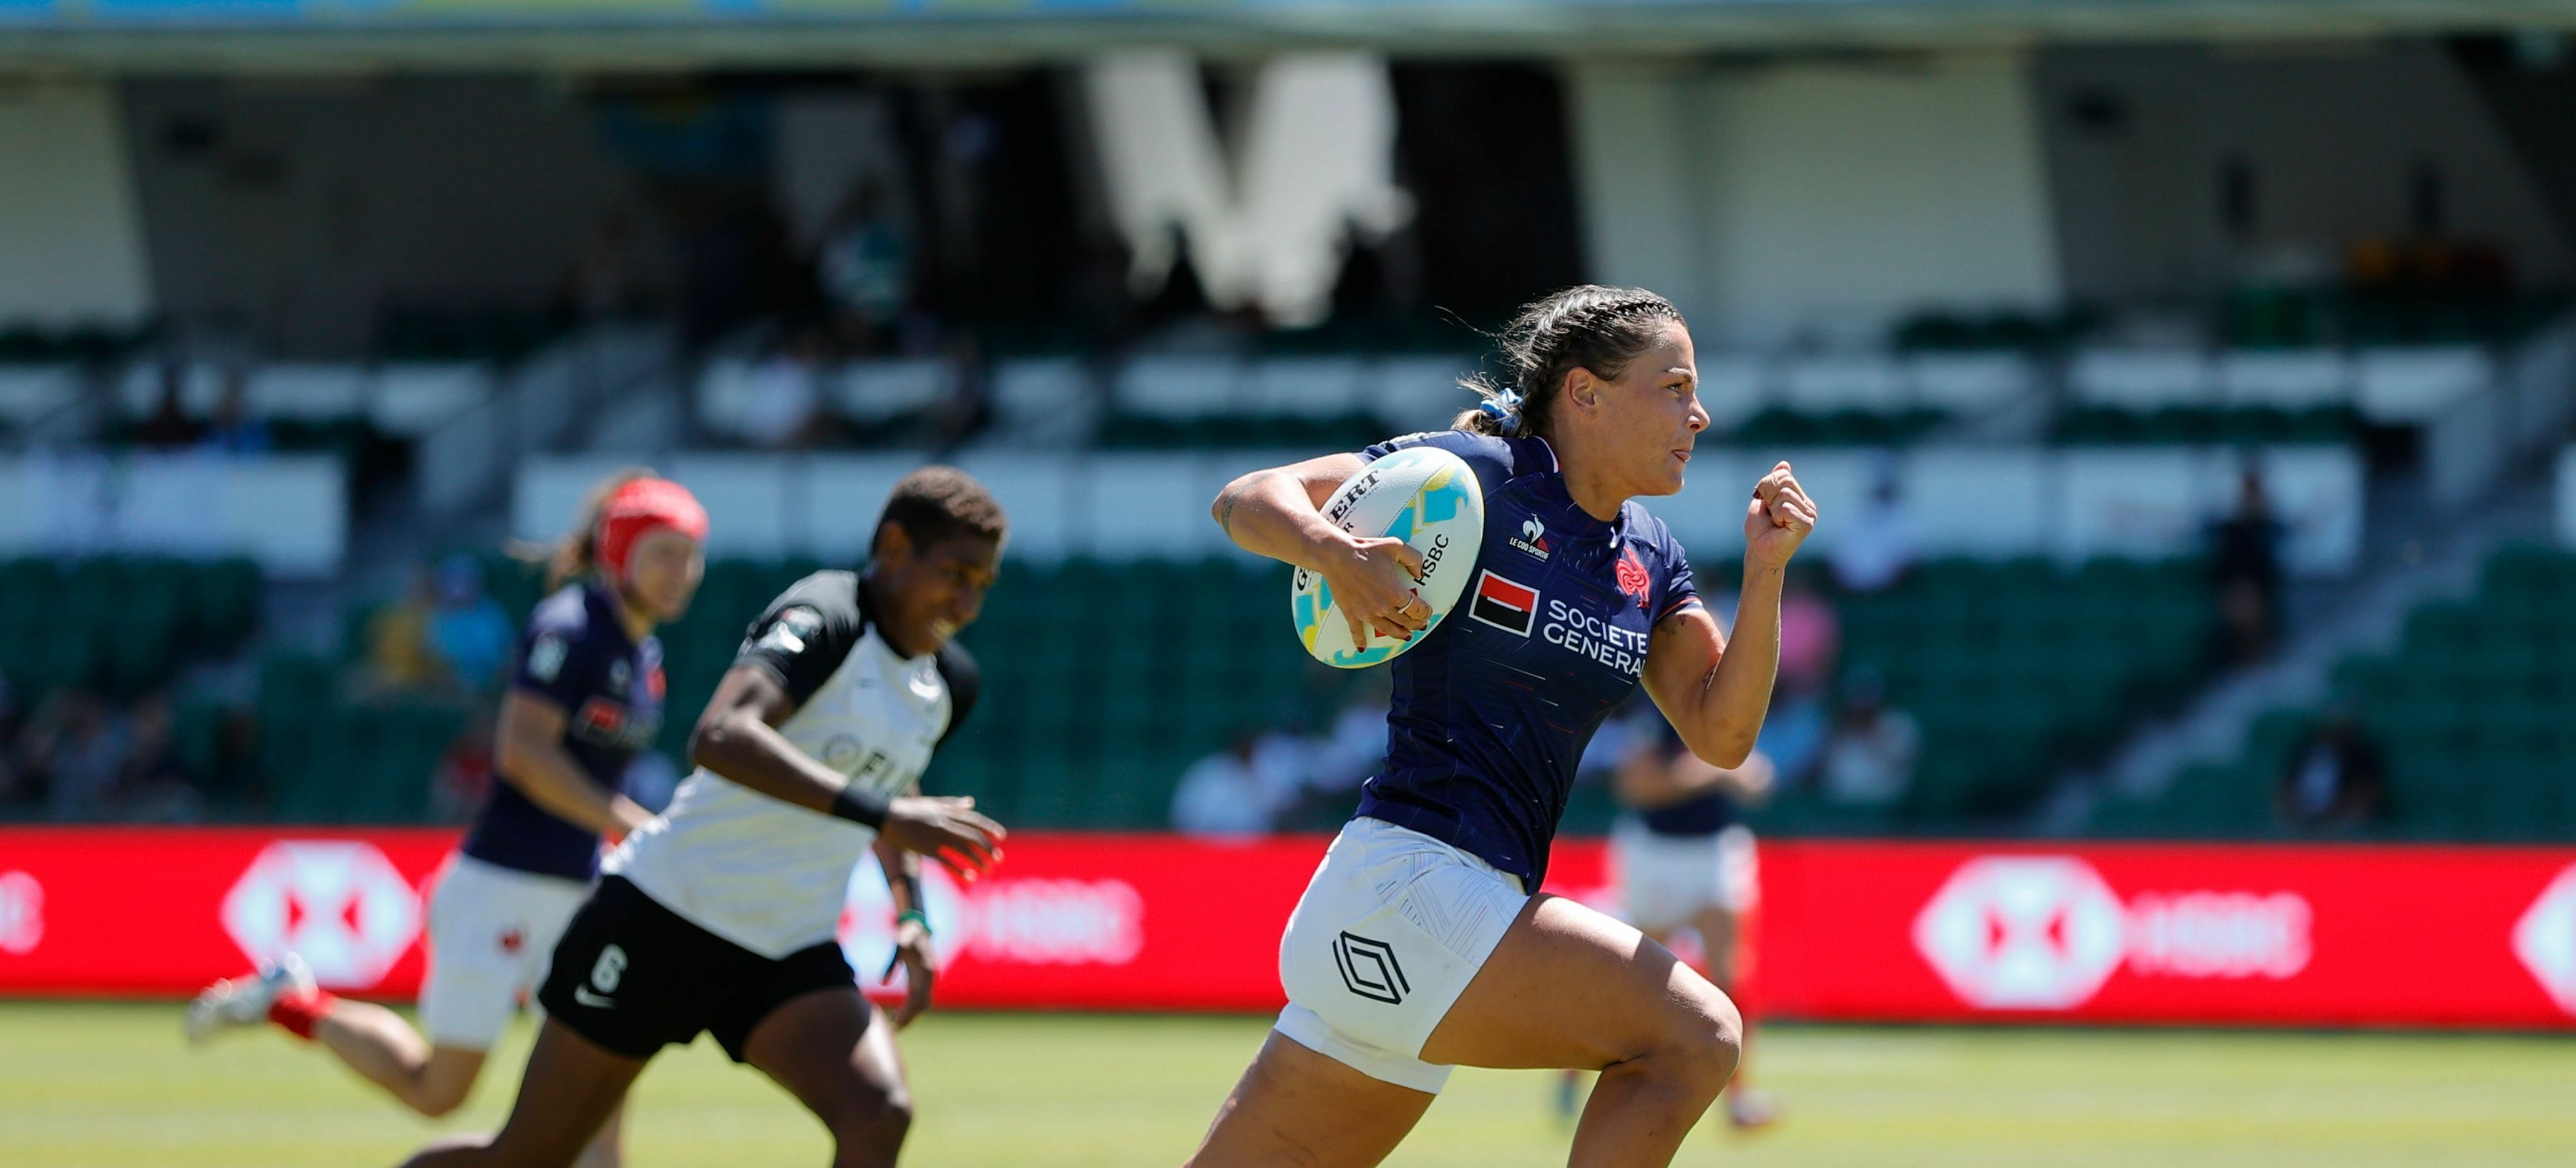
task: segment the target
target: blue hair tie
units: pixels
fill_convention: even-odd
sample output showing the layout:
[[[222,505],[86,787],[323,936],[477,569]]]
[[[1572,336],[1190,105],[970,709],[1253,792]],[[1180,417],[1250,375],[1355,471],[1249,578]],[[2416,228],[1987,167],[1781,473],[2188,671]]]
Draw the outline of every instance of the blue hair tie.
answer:
[[[1489,417],[1500,423],[1509,423],[1516,420],[1523,402],[1523,397],[1519,392],[1506,389],[1480,403],[1479,409]]]

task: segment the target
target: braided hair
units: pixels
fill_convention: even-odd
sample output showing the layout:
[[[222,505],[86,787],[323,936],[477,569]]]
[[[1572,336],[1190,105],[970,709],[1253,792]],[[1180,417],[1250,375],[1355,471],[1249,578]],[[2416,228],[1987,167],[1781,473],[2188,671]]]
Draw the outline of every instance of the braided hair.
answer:
[[[1687,323],[1664,296],[1639,288],[1580,285],[1558,291],[1525,306],[1496,338],[1505,376],[1474,375],[1461,383],[1484,400],[1456,418],[1454,428],[1503,437],[1527,437],[1544,432],[1566,375],[1578,366],[1605,380],[1617,378],[1632,359],[1660,338],[1666,325]]]

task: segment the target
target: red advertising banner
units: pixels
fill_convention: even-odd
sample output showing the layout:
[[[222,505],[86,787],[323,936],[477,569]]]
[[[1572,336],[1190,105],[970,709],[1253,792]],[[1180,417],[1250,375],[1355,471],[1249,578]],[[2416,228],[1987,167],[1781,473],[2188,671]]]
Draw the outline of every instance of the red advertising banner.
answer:
[[[1758,1009],[1769,1016],[1889,1020],[2422,1025],[2576,1028],[2576,850],[2330,846],[1996,845],[1791,840],[1762,845]],[[416,993],[424,966],[423,904],[455,837],[427,830],[0,828],[0,994],[179,995],[292,949],[334,988],[396,999]],[[994,876],[964,888],[935,873],[927,882],[947,1007],[1268,1010],[1278,1006],[1277,936],[1324,847],[1316,836],[1226,846],[1163,836],[1017,833]],[[854,878],[841,938],[864,977],[886,968],[891,946],[890,902],[872,863]],[[1618,897],[1597,841],[1567,840],[1558,846],[1550,888],[1615,911]]]
[[[1778,1014],[1849,1019],[1920,1020],[2019,1019],[2124,1022],[2576,1027],[2576,850],[2342,846],[2092,845],[2053,847],[1819,841],[1764,848],[1763,1001]]]

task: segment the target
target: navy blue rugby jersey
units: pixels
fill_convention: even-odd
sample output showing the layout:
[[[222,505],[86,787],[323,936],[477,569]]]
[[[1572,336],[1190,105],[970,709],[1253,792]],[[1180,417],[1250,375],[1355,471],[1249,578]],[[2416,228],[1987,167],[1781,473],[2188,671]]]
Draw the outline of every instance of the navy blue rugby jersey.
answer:
[[[1506,439],[1454,430],[1404,436],[1361,452],[1364,461],[1423,444],[1457,453],[1475,472],[1485,496],[1486,524],[1476,570],[1457,609],[1393,664],[1387,764],[1365,783],[1358,813],[1431,835],[1524,879],[1533,892],[1543,880],[1552,840],[1584,749],[1603,721],[1638,687],[1654,623],[1699,603],[1685,555],[1664,525],[1631,500],[1612,523],[1587,514],[1570,497],[1554,453],[1542,438]]]
[[[521,635],[511,687],[555,701],[567,715],[563,746],[587,777],[608,791],[620,791],[625,770],[635,755],[655,741],[662,721],[665,686],[661,647],[655,637],[632,641],[618,617],[614,601],[596,582],[566,586],[537,605]],[[504,868],[588,881],[597,871],[600,837],[545,810],[506,780],[498,780],[461,848],[466,855]]]
[[[1717,790],[1660,808],[1638,810],[1633,813],[1647,830],[1657,835],[1688,837],[1716,835],[1739,821],[1742,813],[1734,797],[1722,790]],[[1677,730],[1657,712],[1642,715],[1639,749],[1652,749],[1667,765],[1688,751]]]

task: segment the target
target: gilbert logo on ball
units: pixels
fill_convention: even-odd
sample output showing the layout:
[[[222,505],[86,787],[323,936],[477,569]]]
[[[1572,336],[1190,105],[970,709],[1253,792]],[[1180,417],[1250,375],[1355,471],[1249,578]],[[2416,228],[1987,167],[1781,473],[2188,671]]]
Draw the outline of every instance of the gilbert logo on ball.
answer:
[[[1301,643],[1316,659],[1340,668],[1363,668],[1392,659],[1423,639],[1457,605],[1482,547],[1485,513],[1482,489],[1472,469],[1457,455],[1437,447],[1416,446],[1381,457],[1344,484],[1322,507],[1323,516],[1344,530],[1361,536],[1401,538],[1422,557],[1423,567],[1415,592],[1432,609],[1422,634],[1407,641],[1372,634],[1357,644],[1323,576],[1299,568],[1292,573],[1292,614]]]

